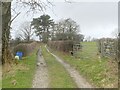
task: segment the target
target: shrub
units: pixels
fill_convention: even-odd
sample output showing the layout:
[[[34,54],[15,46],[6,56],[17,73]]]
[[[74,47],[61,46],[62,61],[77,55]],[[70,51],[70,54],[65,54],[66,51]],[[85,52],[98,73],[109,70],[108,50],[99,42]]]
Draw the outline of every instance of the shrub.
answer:
[[[67,52],[72,51],[74,42],[69,40],[70,41],[66,40],[68,41],[49,41],[48,44],[49,47],[57,50]]]
[[[27,56],[28,55],[32,52],[33,52],[33,51],[36,47],[37,43],[35,42],[28,44],[19,44],[15,47],[14,48],[13,50],[14,56],[18,50],[19,51],[23,52],[23,56]]]

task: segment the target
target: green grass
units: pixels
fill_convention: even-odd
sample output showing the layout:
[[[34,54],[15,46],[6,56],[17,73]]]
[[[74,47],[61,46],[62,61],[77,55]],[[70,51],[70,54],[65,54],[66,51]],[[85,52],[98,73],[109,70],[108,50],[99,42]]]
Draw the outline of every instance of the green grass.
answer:
[[[0,90],[2,87],[2,66],[0,66]]]
[[[77,69],[81,75],[87,79],[90,83],[97,87],[117,87],[117,82],[118,76],[114,72],[110,72],[112,71],[110,65],[108,65],[108,62],[111,61],[107,58],[99,58],[98,59],[99,55],[97,55],[97,49],[96,42],[83,42],[82,45],[83,46],[82,51],[77,52],[77,56],[79,56],[79,58],[72,57],[70,54],[65,54],[67,53],[60,52],[53,50],[51,51],[53,52],[64,60],[71,65]],[[110,74],[111,73],[113,74]]]
[[[49,73],[49,78],[50,76],[49,80],[50,78],[50,83],[49,87],[52,88],[76,88],[77,86],[76,85],[68,73],[62,65],[57,61],[55,59],[50,53],[49,54],[43,45],[42,47],[42,53],[47,64],[48,69]]]
[[[13,65],[15,66],[13,66],[11,71],[4,74],[2,81],[2,88],[31,88],[32,86],[32,82],[34,75],[36,67],[36,58],[37,60],[36,55],[36,49],[35,52],[30,55],[26,57],[22,57],[24,58],[20,61],[19,60],[17,65],[15,64]]]

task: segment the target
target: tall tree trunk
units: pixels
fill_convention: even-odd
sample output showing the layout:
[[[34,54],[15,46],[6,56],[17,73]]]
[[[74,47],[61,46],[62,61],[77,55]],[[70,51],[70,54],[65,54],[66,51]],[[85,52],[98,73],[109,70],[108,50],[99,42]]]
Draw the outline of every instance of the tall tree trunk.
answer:
[[[120,32],[118,35],[118,55],[117,53],[118,57],[118,62],[120,62]]]
[[[118,50],[117,54],[118,58],[117,56],[118,62],[118,88],[120,88],[120,73],[119,75],[120,71],[120,32],[118,35]]]
[[[39,34],[39,41],[41,41],[41,36]]]
[[[2,49],[1,51],[2,47],[2,3],[0,1],[0,60],[3,58],[1,58],[2,54]],[[0,61],[0,65],[2,64],[2,61]]]
[[[30,36],[28,35],[26,39],[28,43],[29,41],[30,43]]]
[[[10,63],[10,62],[12,58],[12,54],[10,53],[9,46],[9,41],[10,31],[10,27],[11,13],[11,2],[2,2],[2,64],[9,63]]]

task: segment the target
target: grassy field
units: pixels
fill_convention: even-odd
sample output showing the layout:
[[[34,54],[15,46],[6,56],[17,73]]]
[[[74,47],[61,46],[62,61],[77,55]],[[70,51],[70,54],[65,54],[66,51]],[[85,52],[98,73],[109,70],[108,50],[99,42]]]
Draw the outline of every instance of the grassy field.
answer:
[[[76,58],[67,53],[59,52],[55,50],[50,50],[72,66],[76,68],[82,76],[86,78],[90,83],[97,87],[109,87],[107,88],[117,87],[118,81],[117,65],[114,61],[107,58],[99,58],[99,56],[97,53],[97,47],[95,42],[83,42],[82,45],[83,47],[81,52],[80,50],[77,54],[79,57],[80,58]],[[11,70],[3,75],[2,83],[2,87],[5,88],[31,88],[32,86],[32,82],[36,67],[36,49],[34,53],[33,53],[29,56],[22,58],[24,59],[20,61],[19,60],[17,65],[14,64]],[[49,73],[50,84],[49,87],[52,88],[61,88],[59,87],[66,88],[74,88],[78,87],[76,85],[68,73],[62,65],[58,62],[55,59],[51,54],[47,52],[44,46],[42,44],[42,53],[47,64],[48,69]]]
[[[2,84],[2,88],[31,88],[32,86],[32,82],[36,67],[36,58],[37,60],[36,56],[36,52],[37,48],[32,54],[26,57],[22,57],[24,58],[21,60],[19,60],[17,65],[15,64],[13,64],[13,66],[11,70],[3,75]]]
[[[76,68],[83,77],[84,77],[91,83],[96,87],[109,87],[107,88],[117,87],[118,81],[117,83],[118,79],[117,67],[117,63],[112,60],[111,60],[107,58],[100,58],[98,54],[97,53],[97,49],[96,42],[83,42],[82,45],[83,46],[82,51],[77,52],[77,56],[80,58],[76,58],[70,55],[71,54],[65,54],[67,53],[59,52],[54,50],[50,50],[53,52],[64,60],[71,65]]]
[[[50,83],[49,87],[52,88],[76,88],[77,86],[76,85],[68,73],[62,65],[57,61],[55,59],[50,53],[49,54],[43,45],[42,48],[42,53],[46,62],[48,68]]]

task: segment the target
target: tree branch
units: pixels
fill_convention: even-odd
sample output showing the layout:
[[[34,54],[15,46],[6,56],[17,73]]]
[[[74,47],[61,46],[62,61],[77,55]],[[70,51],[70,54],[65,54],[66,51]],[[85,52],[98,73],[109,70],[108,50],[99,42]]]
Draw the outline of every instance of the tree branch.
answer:
[[[19,16],[21,12],[20,12],[9,22],[12,23],[12,22],[16,17],[17,19],[18,14]]]

